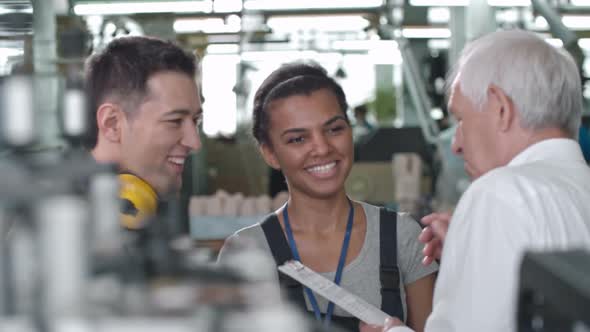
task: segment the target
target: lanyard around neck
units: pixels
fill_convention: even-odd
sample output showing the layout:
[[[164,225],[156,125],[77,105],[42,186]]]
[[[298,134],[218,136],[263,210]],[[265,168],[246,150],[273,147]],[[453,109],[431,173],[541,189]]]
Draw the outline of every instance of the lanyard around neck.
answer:
[[[354,208],[352,203],[349,199],[349,213],[346,227],[346,231],[343,242],[334,282],[338,286],[340,283],[345,263],[350,240],[352,230],[354,215]],[[301,261],[296,244],[289,220],[288,211],[288,206],[286,203],[283,211],[283,215],[285,230],[294,259]],[[321,312],[316,299],[313,293],[309,288],[305,287],[305,291],[314,311],[315,316],[318,321],[321,321]],[[334,308],[334,302],[329,302],[324,323],[329,326]]]

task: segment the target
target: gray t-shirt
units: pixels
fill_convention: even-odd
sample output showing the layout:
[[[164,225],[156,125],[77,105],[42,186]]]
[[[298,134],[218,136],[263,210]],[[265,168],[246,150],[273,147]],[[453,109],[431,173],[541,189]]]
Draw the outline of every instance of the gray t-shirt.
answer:
[[[381,306],[380,282],[379,277],[380,255],[380,226],[379,219],[380,213],[378,207],[363,202],[359,202],[363,207],[367,222],[366,236],[361,250],[358,256],[344,268],[341,283],[342,287],[377,307]],[[408,285],[421,278],[437,271],[439,266],[435,263],[425,267],[421,263],[423,257],[422,252],[423,245],[417,239],[421,229],[417,222],[408,213],[398,213],[397,228],[398,265],[400,272],[400,287],[405,321],[407,314],[404,285]],[[262,228],[259,223],[240,230],[227,239],[219,254],[218,262],[222,263],[226,260],[227,248],[233,246],[232,242],[238,242],[245,241],[256,246],[268,254],[272,255]],[[315,295],[321,310],[325,314],[329,302],[320,296]],[[351,316],[336,306],[333,313],[338,316]],[[334,281],[335,271],[320,274]],[[313,310],[306,295],[307,310]]]

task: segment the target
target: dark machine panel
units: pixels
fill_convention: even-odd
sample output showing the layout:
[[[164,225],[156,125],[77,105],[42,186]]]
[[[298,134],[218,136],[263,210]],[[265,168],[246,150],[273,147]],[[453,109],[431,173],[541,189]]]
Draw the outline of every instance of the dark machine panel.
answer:
[[[573,331],[590,331],[590,252],[581,250],[561,251],[541,253],[529,253],[525,255],[521,266],[518,305],[518,332],[524,332],[532,331],[539,332],[558,331],[562,332]]]

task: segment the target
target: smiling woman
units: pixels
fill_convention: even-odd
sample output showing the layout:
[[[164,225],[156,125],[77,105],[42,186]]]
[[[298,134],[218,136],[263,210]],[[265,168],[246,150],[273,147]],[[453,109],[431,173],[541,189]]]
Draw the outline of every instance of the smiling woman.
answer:
[[[307,96],[297,95],[272,102],[269,109],[272,114],[268,133],[271,144],[262,144],[260,148],[264,158],[271,167],[281,170],[287,179],[291,195],[303,195],[313,197],[331,197],[345,194],[342,186],[350,170],[353,159],[352,131],[347,118],[341,111],[333,93],[326,89],[322,89],[311,93]]]
[[[259,224],[239,231],[227,240],[218,260],[222,263],[230,260],[233,242],[244,240],[255,244],[273,256],[277,266],[290,259],[296,259],[393,316],[399,317],[420,332],[431,309],[433,283],[436,266],[421,266],[422,253],[417,238],[420,226],[406,214],[401,214],[361,202],[348,199],[344,184],[354,161],[352,131],[346,112],[348,107],[343,89],[319,66],[302,63],[291,63],[276,69],[259,87],[254,99],[253,134],[258,142],[261,154],[268,165],[284,174],[289,191],[289,198],[286,204]],[[330,322],[352,331],[358,330],[359,321],[298,284],[287,288],[287,298],[299,305],[319,320]],[[278,282],[282,287],[294,283],[277,274]]]

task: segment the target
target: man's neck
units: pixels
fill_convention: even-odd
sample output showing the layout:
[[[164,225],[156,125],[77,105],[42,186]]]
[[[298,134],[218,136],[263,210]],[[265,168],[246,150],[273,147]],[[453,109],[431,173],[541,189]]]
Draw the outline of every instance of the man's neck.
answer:
[[[545,140],[552,139],[564,138],[569,139],[573,139],[571,136],[561,129],[557,128],[543,128],[545,129],[529,130],[523,130],[518,133],[516,137],[512,140],[515,144],[512,144],[508,154],[506,158],[508,163],[519,154],[531,146]]]
[[[119,159],[114,149],[110,149],[104,146],[99,143],[90,151],[91,154],[96,161],[100,163],[118,163]]]

